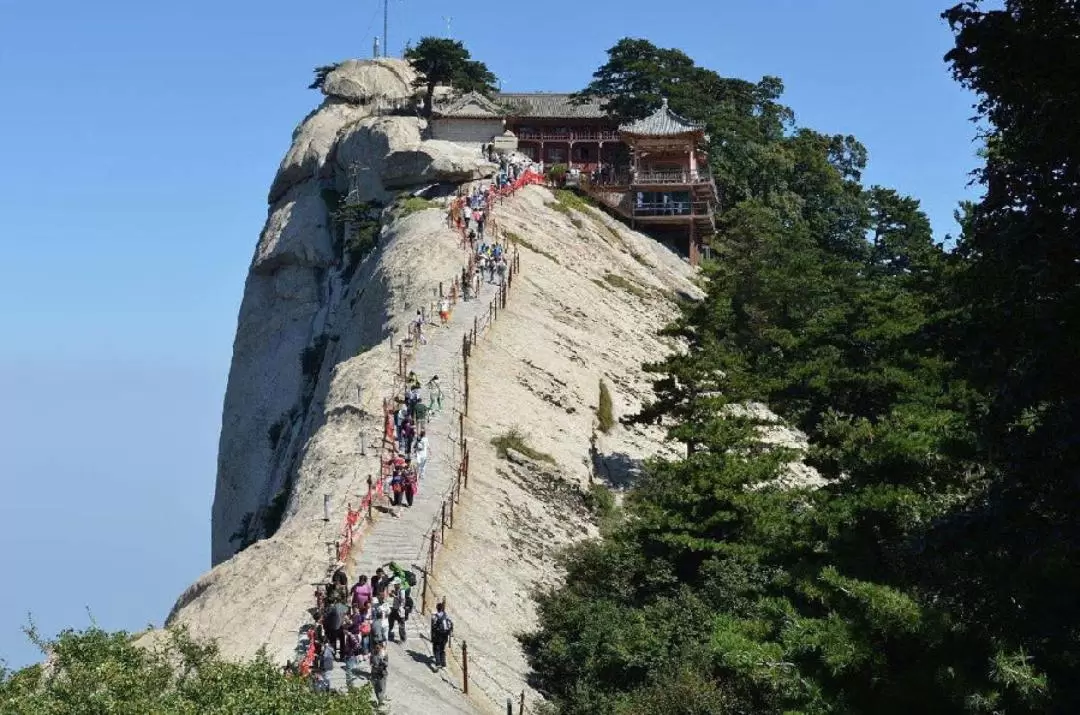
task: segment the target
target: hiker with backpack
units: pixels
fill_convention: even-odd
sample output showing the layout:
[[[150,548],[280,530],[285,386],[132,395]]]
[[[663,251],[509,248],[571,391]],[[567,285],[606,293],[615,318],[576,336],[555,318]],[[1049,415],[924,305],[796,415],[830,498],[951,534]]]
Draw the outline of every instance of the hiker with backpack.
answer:
[[[453,623],[450,617],[446,612],[444,602],[439,602],[436,606],[436,613],[432,614],[430,634],[433,650],[434,669],[446,668],[446,649],[453,634]]]

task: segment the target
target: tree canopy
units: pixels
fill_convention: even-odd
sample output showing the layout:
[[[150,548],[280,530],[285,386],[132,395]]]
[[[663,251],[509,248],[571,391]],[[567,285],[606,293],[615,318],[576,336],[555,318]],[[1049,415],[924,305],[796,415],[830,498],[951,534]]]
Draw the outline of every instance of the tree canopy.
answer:
[[[565,555],[566,582],[539,597],[540,628],[522,638],[538,685],[564,715],[595,713],[1065,713],[1080,710],[1076,668],[1080,660],[1080,479],[1080,388],[1068,373],[1080,358],[1079,129],[1080,6],[1046,0],[1007,0],[1001,10],[966,1],[945,13],[957,40],[947,58],[957,79],[978,94],[987,163],[977,174],[986,198],[960,208],[962,233],[951,253],[936,243],[918,201],[887,187],[861,184],[868,153],[856,139],[796,126],[775,77],[752,83],[721,77],[682,54],[641,40],[620,40],[583,94],[608,97],[608,109],[621,117],[642,116],[667,95],[674,110],[708,125],[711,167],[725,200],[705,299],[687,304],[666,332],[688,348],[646,367],[655,377],[653,398],[634,419],[661,424],[688,448],[683,459],[653,459],[625,501],[627,517],[601,540],[578,545]],[[744,403],[763,402],[810,438],[804,458],[825,483],[801,485],[792,475],[794,452],[762,444],[764,425]]]
[[[439,85],[451,85],[459,92],[477,91],[486,94],[494,91],[496,78],[483,62],[472,59],[471,55],[462,42],[446,38],[426,37],[421,39],[417,45],[408,49],[404,55],[418,74],[416,86],[425,90],[424,109],[426,114],[431,115],[435,88]]]

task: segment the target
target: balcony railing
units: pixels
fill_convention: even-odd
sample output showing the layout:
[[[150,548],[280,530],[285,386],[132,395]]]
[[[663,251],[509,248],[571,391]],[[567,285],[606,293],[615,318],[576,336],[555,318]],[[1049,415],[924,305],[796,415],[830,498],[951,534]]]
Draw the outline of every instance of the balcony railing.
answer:
[[[651,217],[707,217],[712,210],[708,202],[702,201],[670,201],[666,203],[662,202],[628,202],[630,211],[634,217],[646,218]]]
[[[640,170],[628,178],[632,184],[643,185],[650,185],[673,184],[685,185],[701,183],[706,183],[710,180],[708,175],[694,171],[672,170]]]
[[[552,128],[540,130],[528,129],[519,129],[516,133],[519,140],[534,141],[565,141],[569,142],[588,141],[617,141],[621,138],[616,130],[576,130]]]

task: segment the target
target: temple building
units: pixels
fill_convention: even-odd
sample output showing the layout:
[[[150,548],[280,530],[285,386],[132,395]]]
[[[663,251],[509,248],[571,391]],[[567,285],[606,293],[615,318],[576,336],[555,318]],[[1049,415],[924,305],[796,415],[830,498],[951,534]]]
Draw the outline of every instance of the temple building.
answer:
[[[685,246],[690,262],[696,265],[709,237],[715,232],[714,214],[718,203],[717,190],[708,167],[704,125],[681,118],[668,107],[667,99],[651,116],[622,125],[604,111],[602,99],[575,101],[572,94],[546,93],[500,93],[489,99],[478,93],[470,93],[434,109],[430,125],[432,138],[479,146],[491,145],[496,151],[518,151],[546,167],[561,163],[580,172],[580,188],[633,226]]]

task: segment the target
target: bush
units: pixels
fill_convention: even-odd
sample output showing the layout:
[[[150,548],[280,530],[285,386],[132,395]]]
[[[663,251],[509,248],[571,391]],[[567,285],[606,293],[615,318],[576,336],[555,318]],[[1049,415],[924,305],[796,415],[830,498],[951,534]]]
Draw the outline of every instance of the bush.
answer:
[[[210,715],[240,715],[248,713],[290,713],[300,715],[371,715],[374,711],[368,686],[343,693],[316,693],[307,679],[284,675],[280,667],[270,662],[264,651],[249,661],[234,662],[223,659],[216,644],[194,640],[184,628],[172,629],[157,643],[147,648],[136,644],[134,635],[123,631],[107,632],[94,626],[82,631],[66,630],[53,639],[42,639],[32,625],[25,630],[30,640],[49,656],[51,666],[47,671],[40,663],[12,672],[0,669],[0,710],[7,715],[21,715],[93,713],[181,715],[191,713]]]
[[[557,163],[548,168],[547,173],[548,178],[554,183],[560,185],[565,181],[566,174],[568,173],[568,165],[561,163]]]
[[[613,412],[613,405],[611,395],[608,386],[602,378],[599,382],[599,393],[598,406],[596,412],[599,424],[599,429],[606,434],[612,430],[615,424]]]
[[[511,449],[524,455],[534,460],[555,464],[556,460],[551,455],[537,451],[526,443],[526,438],[520,431],[515,428],[491,440],[491,444],[496,447],[497,456],[504,459],[508,457],[507,450]]]
[[[425,210],[439,207],[436,202],[420,197],[409,196],[397,202],[398,218],[403,218],[415,213]]]

